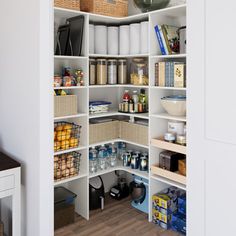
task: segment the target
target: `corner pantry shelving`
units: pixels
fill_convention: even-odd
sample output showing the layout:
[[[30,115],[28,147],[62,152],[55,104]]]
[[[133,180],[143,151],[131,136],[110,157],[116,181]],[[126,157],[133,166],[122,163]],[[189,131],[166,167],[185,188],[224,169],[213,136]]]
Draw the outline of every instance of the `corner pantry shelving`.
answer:
[[[186,190],[186,177],[170,172],[162,170],[158,171],[158,167],[152,172],[153,167],[157,166],[159,153],[164,150],[171,150],[186,154],[186,147],[175,146],[158,139],[166,132],[166,125],[168,120],[175,120],[187,122],[187,117],[175,117],[166,114],[161,106],[160,99],[164,96],[179,94],[186,94],[187,88],[159,87],[155,87],[155,75],[154,66],[156,62],[171,60],[176,60],[186,62],[187,54],[167,55],[162,56],[160,51],[154,30],[155,24],[168,24],[178,26],[186,25],[186,5],[184,4],[147,13],[130,16],[123,18],[118,18],[103,16],[72,10],[58,8],[54,8],[54,19],[56,24],[63,24],[67,18],[80,15],[85,16],[83,41],[82,50],[82,56],[77,57],[71,56],[54,56],[54,65],[55,73],[59,73],[62,66],[69,66],[73,68],[80,68],[84,71],[85,81],[85,86],[81,87],[73,87],[63,88],[69,90],[78,96],[78,114],[73,116],[57,117],[55,121],[63,120],[75,122],[82,125],[81,142],[81,146],[72,150],[74,151],[82,151],[81,164],[81,173],[77,176],[60,181],[55,183],[55,185],[64,185],[73,191],[79,196],[76,201],[76,212],[85,218],[89,220],[89,179],[95,176],[107,174],[116,170],[121,170],[145,178],[149,180],[149,221],[152,221],[152,195],[160,191],[169,186],[176,186],[182,189]],[[149,54],[127,55],[103,55],[89,54],[88,41],[89,43],[89,23],[99,23],[111,25],[113,24],[118,25],[144,21],[145,20],[149,22]],[[96,58],[124,58],[143,57],[148,58],[149,66],[149,86],[123,85],[89,85],[89,57]],[[149,172],[147,173],[130,169],[120,165],[94,174],[89,174],[89,166],[88,159],[90,147],[119,141],[123,141],[136,147],[143,148],[149,152]],[[125,116],[145,119],[149,121],[149,146],[118,139],[89,145],[89,120],[94,118],[105,117],[110,116]],[[149,101],[149,113],[141,114],[126,114],[118,112],[118,101],[121,94],[125,88],[138,89],[145,88],[147,92]],[[114,105],[108,113],[96,114],[90,115],[88,109],[89,99],[94,98],[98,99],[104,97],[104,90],[108,97],[114,97]],[[70,152],[71,150],[54,153],[55,155]],[[56,90],[61,88],[54,88]]]

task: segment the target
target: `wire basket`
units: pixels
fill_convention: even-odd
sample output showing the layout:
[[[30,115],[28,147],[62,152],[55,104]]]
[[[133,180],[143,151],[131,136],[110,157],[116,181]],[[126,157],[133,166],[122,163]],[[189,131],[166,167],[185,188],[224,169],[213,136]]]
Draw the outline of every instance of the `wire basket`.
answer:
[[[78,175],[80,170],[80,165],[81,153],[75,152],[70,152],[70,153],[58,155],[54,156],[54,181],[59,181],[64,179],[73,177]]]
[[[79,125],[73,123],[65,122],[58,122],[54,123],[54,151],[56,152],[71,149],[79,147],[81,128],[83,128]]]

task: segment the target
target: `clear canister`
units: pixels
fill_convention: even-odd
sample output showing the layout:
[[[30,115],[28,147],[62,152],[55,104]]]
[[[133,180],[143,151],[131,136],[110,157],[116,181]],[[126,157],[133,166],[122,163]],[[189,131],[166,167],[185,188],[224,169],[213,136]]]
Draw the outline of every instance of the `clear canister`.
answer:
[[[121,84],[127,84],[127,60],[125,59],[121,59],[119,60],[118,61],[118,83]]]
[[[107,84],[107,60],[105,59],[97,59],[97,84],[99,85],[103,85]]]
[[[91,58],[89,61],[89,81],[90,85],[95,85],[96,83],[96,60]]]
[[[107,62],[108,78],[108,84],[117,84],[117,60],[113,59],[109,59]]]
[[[131,84],[138,85],[148,85],[149,81],[148,80],[148,67],[147,60],[144,58],[134,58],[132,61],[130,71],[130,80]]]

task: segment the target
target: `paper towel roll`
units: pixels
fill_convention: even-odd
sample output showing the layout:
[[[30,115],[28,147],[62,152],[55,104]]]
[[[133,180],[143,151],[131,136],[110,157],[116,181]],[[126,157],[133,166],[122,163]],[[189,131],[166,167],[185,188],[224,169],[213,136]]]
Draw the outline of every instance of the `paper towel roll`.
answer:
[[[89,52],[90,54],[94,54],[95,53],[94,48],[94,43],[95,45],[94,38],[94,32],[95,34],[94,29],[94,25],[90,24],[89,25]]]
[[[138,23],[133,23],[135,24],[130,24],[130,54],[140,54],[140,24]]]
[[[141,22],[140,35],[140,52],[141,54],[145,54],[149,52],[149,37],[148,39],[149,31],[149,22],[147,21],[143,21],[145,22]]]
[[[95,53],[98,54],[107,54],[107,27],[102,25],[96,25],[95,28]]]
[[[118,44],[119,38],[119,27],[108,27],[108,54],[113,55],[118,55],[119,51],[119,42]]]
[[[129,44],[130,40],[130,29],[129,25],[123,25],[119,27],[119,54],[122,55],[128,55],[130,52]]]

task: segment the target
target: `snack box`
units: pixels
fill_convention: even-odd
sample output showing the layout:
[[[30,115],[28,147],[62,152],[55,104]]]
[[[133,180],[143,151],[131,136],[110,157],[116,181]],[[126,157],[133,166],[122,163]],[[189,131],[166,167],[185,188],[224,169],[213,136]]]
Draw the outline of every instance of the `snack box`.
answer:
[[[171,228],[171,224],[169,223],[165,223],[160,221],[159,224],[160,227],[166,230],[170,229]]]
[[[186,195],[184,195],[179,197],[178,198],[178,212],[186,216]]]
[[[154,195],[153,195],[152,199],[153,201],[153,205],[156,205],[162,208],[167,210],[167,214],[170,214],[176,211],[178,207],[178,197],[184,195],[185,193],[185,191],[184,191],[172,186]]]
[[[167,223],[165,224],[170,224],[171,223],[172,215],[173,214],[167,214],[161,213],[159,210],[159,221],[162,222]]]
[[[157,210],[153,210],[152,213],[152,219],[153,223],[154,223],[158,225],[159,225],[159,212]]]
[[[186,216],[180,213],[176,213],[172,215],[172,219],[171,226],[172,230],[176,231],[185,235],[186,235]]]

